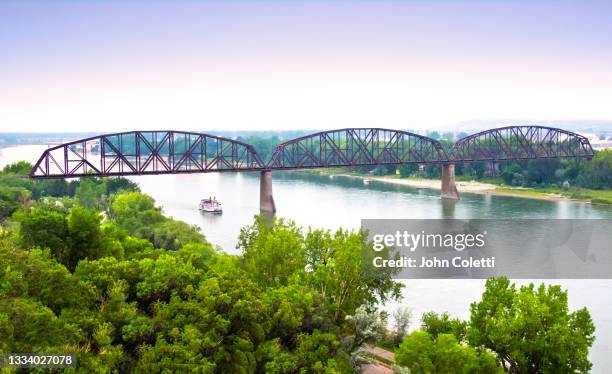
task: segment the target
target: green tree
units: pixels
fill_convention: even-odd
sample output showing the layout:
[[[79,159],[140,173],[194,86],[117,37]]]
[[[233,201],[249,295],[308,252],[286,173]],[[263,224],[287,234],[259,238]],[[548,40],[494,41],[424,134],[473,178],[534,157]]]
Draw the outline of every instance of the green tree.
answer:
[[[379,269],[373,274],[367,273],[365,266],[369,265],[371,262],[362,263],[365,253],[375,253],[364,241],[364,237],[362,231],[352,232],[340,229],[333,234],[327,230],[311,230],[306,234],[305,243],[306,262],[308,270],[307,284],[320,293],[326,302],[333,322],[340,325],[347,315],[352,315],[358,307],[365,304],[368,308],[391,299],[396,299],[400,297],[401,284],[394,282],[392,278],[393,272]],[[380,255],[386,255],[382,251]]]
[[[502,165],[500,166],[501,170],[500,175],[506,184],[511,185],[514,178],[515,178],[515,174],[520,173],[522,172],[521,166],[517,163],[513,162],[506,165]]]
[[[467,323],[458,319],[451,319],[448,313],[439,314],[433,311],[424,313],[422,317],[422,329],[430,334],[434,339],[441,334],[453,334],[458,341],[462,341],[465,337],[467,330]]]
[[[409,177],[418,172],[419,170],[419,165],[415,163],[412,163],[408,164],[404,164],[399,167],[400,176],[403,177]]]
[[[587,187],[598,189],[612,189],[612,149],[606,149],[596,153],[592,161],[588,165],[585,174],[581,178]]]
[[[29,200],[31,196],[31,192],[25,188],[21,187],[3,186],[0,192],[0,220],[2,220],[9,217],[20,208],[27,208],[29,204]]]
[[[79,182],[75,181],[68,182],[64,179],[52,179],[48,180],[36,180],[36,181],[33,187],[33,193],[35,197],[50,196],[57,197],[70,196],[74,195]]]
[[[28,162],[24,161],[21,161],[7,165],[2,169],[3,173],[10,173],[22,175],[28,175],[32,169],[32,165]]]
[[[34,351],[43,352],[55,347],[59,347],[66,344],[74,343],[77,339],[66,326],[64,322],[55,315],[53,311],[38,301],[26,298],[0,298],[0,346],[6,352],[29,352]]]
[[[424,168],[424,175],[428,178],[433,178],[437,179],[441,177],[441,168],[439,165],[435,164],[426,164]]]
[[[451,132],[446,132],[442,134],[441,138],[446,140],[453,141],[454,139],[454,134]]]
[[[560,160],[556,159],[540,159],[536,160],[529,160],[527,166],[527,174],[528,182],[537,183],[550,183],[556,181],[555,172],[556,170],[561,169],[562,165]]]
[[[532,284],[522,287],[517,291],[515,285],[505,278],[488,279],[482,300],[471,305],[471,316],[468,337],[470,344],[492,350],[503,365],[515,373],[588,373],[591,367],[588,357],[588,351],[594,340],[594,326],[589,313],[585,308],[572,312],[568,312],[567,293],[558,286],[546,286],[542,284],[537,288]]]
[[[362,305],[356,309],[354,315],[347,315],[346,318],[350,326],[353,333],[350,340],[350,344],[348,350],[352,352],[360,347],[365,343],[369,341],[376,341],[381,339],[385,334],[387,326],[387,321],[388,317],[386,312],[382,312],[375,309],[370,309],[364,305]]]
[[[89,210],[77,205],[71,208],[67,219],[68,225],[68,238],[69,244],[68,249],[63,256],[60,257],[60,261],[66,265],[69,269],[74,270],[79,260],[87,258],[97,258],[102,257],[106,254],[102,252],[102,234],[100,228],[100,216],[98,212],[93,210]]]
[[[49,250],[42,250],[37,247],[28,251],[0,250],[0,261],[11,269],[12,275],[7,274],[5,279],[10,282],[4,287],[6,296],[26,296],[36,299],[59,315],[62,309],[72,307],[85,307],[93,304],[95,294],[92,287],[76,278],[61,264],[54,259]],[[78,299],[73,295],[79,295]]]
[[[75,197],[80,205],[88,209],[99,209],[103,207],[103,203],[106,197],[105,193],[106,191],[106,187],[104,183],[97,178],[81,178],[75,192]]]
[[[143,305],[148,306],[152,303],[158,301],[168,301],[174,292],[182,293],[188,285],[193,284],[201,277],[202,272],[194,267],[191,263],[182,261],[174,255],[164,254],[155,259],[144,259],[139,261],[140,279],[142,280],[136,285],[138,299]]]
[[[434,338],[427,332],[420,330],[416,330],[407,337],[396,351],[395,362],[399,365],[409,368],[410,372],[416,374],[434,374],[479,373],[486,374],[503,372],[502,368],[496,361],[492,354],[483,350],[477,350],[470,346],[459,343],[452,334],[441,334]]]
[[[394,326],[395,330],[394,339],[395,344],[400,344],[403,340],[407,333],[411,322],[412,316],[412,312],[410,308],[406,307],[400,307],[394,311],[393,316]]]
[[[39,208],[35,208],[27,211],[19,211],[15,213],[14,219],[20,223],[19,237],[22,244],[25,248],[38,247],[45,248],[49,248],[55,257],[59,259],[65,258],[70,245],[68,237],[69,233],[68,226],[68,221],[64,215],[56,211],[52,211]]]
[[[173,295],[168,302],[156,303],[154,307],[154,323],[158,331],[155,345],[150,348],[146,347],[138,366],[145,364],[163,369],[163,364],[174,365],[183,362],[191,365],[182,365],[186,369],[197,369],[201,364],[218,373],[239,373],[254,372],[257,366],[256,353],[259,346],[265,342],[265,328],[268,324],[268,316],[259,291],[255,284],[240,270],[236,268],[219,267],[215,269],[217,275],[201,281],[190,298],[181,297],[177,294]],[[170,352],[180,353],[182,357],[173,357]]]
[[[271,323],[269,331],[269,337],[273,338],[277,338],[287,347],[293,347],[297,334],[308,328],[305,325],[312,317],[314,309],[312,292],[304,287],[294,284],[284,287],[268,289],[264,296],[264,300],[270,311]]]
[[[106,194],[110,196],[119,192],[141,192],[137,184],[126,178],[120,177],[115,177],[113,178],[104,178],[103,180],[105,184],[106,190]]]
[[[439,132],[435,131],[428,131],[427,134],[427,136],[433,139],[440,139],[440,135]]]
[[[291,351],[284,351],[277,341],[272,341],[266,344],[263,348],[265,367],[263,372],[273,374],[298,373],[310,374],[311,373],[326,373],[331,374],[350,373],[354,372],[349,357],[343,350],[341,344],[334,334],[323,332],[315,329],[311,334],[303,333],[298,336],[295,350]]]
[[[475,162],[467,163],[463,163],[463,175],[468,175],[478,179],[482,178],[484,176],[486,169],[486,163],[481,161],[477,161]]]
[[[258,136],[251,136],[245,137],[239,136],[236,140],[244,142],[253,146],[261,158],[264,162],[270,158],[273,152],[277,145],[281,143],[281,139],[277,136],[266,137]]]
[[[127,230],[129,234],[148,239],[152,238],[151,227],[162,222],[166,219],[162,214],[160,209],[155,206],[154,199],[147,195],[136,192],[130,192],[116,195],[111,208],[111,216],[119,226]]]
[[[302,334],[298,337],[298,341],[295,353],[299,368],[301,368],[300,373],[348,373],[352,371],[350,364],[348,355],[342,350],[340,343],[335,335],[316,330],[309,334]]]
[[[267,222],[267,217],[261,216],[256,216],[254,224],[240,230],[238,249],[242,249],[243,257],[243,265],[246,271],[260,284],[266,286],[274,286],[287,285],[291,277],[298,272],[303,272],[306,264],[303,246],[303,237],[301,231],[293,222],[273,217],[271,222]]]
[[[155,247],[171,250],[176,250],[189,243],[205,243],[204,236],[198,231],[200,230],[197,226],[188,224],[184,222],[171,219],[167,219],[162,222],[154,226],[151,231],[151,240]]]
[[[78,355],[79,373],[188,371],[223,373],[269,372],[344,373],[353,371],[339,334],[348,333],[346,320],[332,319],[336,312],[340,319],[353,312],[358,304],[372,305],[390,295],[396,285],[389,279],[360,280],[360,233],[315,231],[304,236],[294,223],[256,221],[252,227],[245,229],[242,242],[247,250],[242,256],[218,253],[194,228],[163,216],[150,197],[136,192],[115,194],[108,218],[103,221],[100,212],[79,206],[74,198],[44,198],[14,213],[19,240],[14,242],[10,232],[0,236],[0,349],[7,351],[60,352],[68,347]],[[7,183],[18,187],[24,180],[9,174]],[[154,243],[172,249],[154,248]],[[274,280],[261,276],[262,270]]]

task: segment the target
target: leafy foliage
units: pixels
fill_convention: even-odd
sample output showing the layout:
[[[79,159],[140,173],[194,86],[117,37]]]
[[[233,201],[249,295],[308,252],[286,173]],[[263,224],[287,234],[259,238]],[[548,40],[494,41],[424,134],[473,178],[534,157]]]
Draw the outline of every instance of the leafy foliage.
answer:
[[[500,177],[505,184],[513,186],[530,187],[550,187],[559,188],[580,187],[599,190],[612,190],[612,149],[597,150],[591,162],[581,159],[541,159],[514,161],[503,161],[495,163],[481,161],[460,163],[456,164],[455,173],[458,178],[479,180],[494,177]],[[401,177],[407,177],[416,176],[435,179],[439,179],[441,175],[440,166],[431,164],[425,164],[421,172],[418,164],[405,164],[396,167],[392,165],[367,166],[350,168],[355,172],[382,175],[395,175],[397,169]],[[442,140],[443,146],[450,148],[451,143]]]
[[[471,304],[471,320],[466,322],[450,318],[447,313],[439,314],[434,312],[424,313],[422,320],[422,329],[414,332],[402,342],[396,353],[396,363],[408,367],[413,373],[449,373],[454,372],[477,373],[489,373],[500,372],[502,367],[513,373],[589,373],[591,366],[588,357],[588,351],[594,340],[594,326],[588,311],[584,308],[573,312],[568,312],[567,293],[558,286],[533,285],[523,286],[519,290],[506,278],[488,279],[481,301]]]
[[[464,340],[467,330],[467,323],[457,319],[451,319],[448,313],[443,313],[440,315],[435,312],[426,312],[422,317],[422,329],[430,334],[434,339],[441,334],[452,334],[459,341]]]
[[[485,291],[480,302],[472,304],[468,339],[470,344],[487,348],[495,352],[500,361],[517,373],[556,373],[560,372],[573,373],[588,373],[591,367],[588,357],[588,350],[594,340],[594,326],[589,313],[585,308],[572,312],[568,312],[567,293],[558,286],[546,286],[542,284],[537,288],[532,284],[522,287],[517,291],[515,286],[507,278],[487,280]]]
[[[363,342],[379,340],[387,326],[387,315],[376,310],[377,304],[400,297],[400,285],[392,280],[391,273],[380,272],[377,277],[364,277],[363,233],[343,230],[309,230],[305,233],[292,221],[259,217],[239,234],[240,257],[216,251],[194,227],[165,217],[152,199],[127,180],[107,178],[74,183],[40,183],[22,178],[28,167],[22,163],[0,172],[0,212],[7,225],[0,239],[0,350],[4,352],[77,352],[79,365],[76,372],[125,372],[148,373],[174,372],[233,373],[353,373],[350,356]],[[589,372],[588,350],[593,341],[594,326],[586,309],[570,313],[567,308],[567,295],[557,287],[523,287],[518,291],[506,280],[489,280],[481,302],[473,304],[470,324],[431,312],[423,317],[423,329],[411,333],[398,348],[397,361],[416,373],[499,373],[502,363],[516,372]],[[409,318],[398,316],[398,330],[405,329]]]
[[[403,340],[407,333],[411,322],[412,316],[412,312],[410,308],[404,307],[400,307],[394,311],[393,316],[395,332],[394,339],[394,344],[400,344]]]
[[[255,281],[264,286],[286,285],[290,282],[297,282],[313,289],[322,298],[333,323],[340,324],[362,304],[371,306],[389,299],[396,299],[400,297],[400,284],[392,281],[391,273],[385,274],[381,272],[378,277],[362,277],[362,262],[363,236],[362,232],[352,232],[341,230],[332,233],[328,230],[309,230],[304,236],[294,223],[275,218],[270,223],[262,216],[256,218],[255,223],[241,230],[239,247],[243,252],[243,266]]]
[[[422,330],[416,330],[404,340],[396,352],[396,364],[410,368],[411,373],[419,374],[438,373],[442,374],[467,373],[502,373],[503,369],[496,361],[492,354],[483,350],[478,350],[468,345],[459,343],[452,334],[441,334],[434,338],[432,335]]]
[[[359,277],[360,265],[361,234],[343,231],[334,233],[318,230],[303,234],[295,223],[282,220],[267,221],[259,216],[241,234],[242,256],[235,256],[217,252],[195,228],[164,216],[152,198],[138,192],[130,184],[109,179],[92,179],[86,183],[78,183],[74,196],[31,198],[27,205],[16,201],[9,233],[0,237],[0,347],[2,351],[45,352],[70,351],[78,353],[78,372],[176,372],[241,373],[264,372],[293,373],[353,373],[349,352],[352,348],[344,339],[345,335],[358,336],[360,327],[345,320],[345,315],[354,315],[359,304],[373,305],[386,298],[399,296],[399,287],[389,279],[364,281]],[[26,185],[25,191],[36,191],[35,185]]]
[[[382,312],[375,310],[370,310],[364,305],[363,305],[356,309],[354,315],[350,315],[346,316],[346,320],[351,324],[352,329],[355,333],[351,338],[351,351],[356,349],[366,342],[379,340],[384,336],[387,326],[387,316],[386,312]]]

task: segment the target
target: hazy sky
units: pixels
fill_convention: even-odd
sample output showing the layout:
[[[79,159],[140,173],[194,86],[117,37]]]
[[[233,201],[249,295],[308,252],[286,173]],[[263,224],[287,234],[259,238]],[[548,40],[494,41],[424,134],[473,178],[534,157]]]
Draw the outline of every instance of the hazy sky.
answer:
[[[612,119],[612,1],[396,1],[158,1],[31,1],[0,2],[0,131],[108,131],[138,129],[169,129],[184,130],[333,128],[373,126],[424,129],[475,119],[517,118],[536,120]]]

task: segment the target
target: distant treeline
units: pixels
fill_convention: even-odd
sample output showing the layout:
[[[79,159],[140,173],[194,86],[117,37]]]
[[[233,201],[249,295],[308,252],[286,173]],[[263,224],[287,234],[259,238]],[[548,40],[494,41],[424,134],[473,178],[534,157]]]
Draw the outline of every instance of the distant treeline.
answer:
[[[85,132],[62,132],[60,133],[0,133],[0,147],[22,144],[53,144],[91,137],[96,135],[99,133]]]
[[[83,132],[33,133],[17,132],[15,133],[0,133],[0,147],[21,144],[51,144],[69,142],[105,134],[109,132]],[[233,139],[246,139],[250,138],[261,139],[280,139],[287,140],[292,139],[319,131],[317,130],[299,130],[277,131],[268,130],[264,131],[217,131],[193,130],[193,132],[202,133]]]
[[[457,163],[456,168],[456,176],[478,180],[490,178],[500,178],[503,183],[511,186],[534,187],[556,187],[568,189],[572,187],[581,187],[595,189],[612,189],[612,149],[596,151],[594,158],[590,161],[579,159],[544,159],[513,161],[506,161],[497,163],[483,162]],[[403,166],[387,165],[367,169],[362,168],[358,171],[367,171],[377,175],[396,174],[397,169],[402,177],[419,176],[429,178],[440,178],[441,168],[436,165],[425,165],[422,171],[418,164],[408,164]]]

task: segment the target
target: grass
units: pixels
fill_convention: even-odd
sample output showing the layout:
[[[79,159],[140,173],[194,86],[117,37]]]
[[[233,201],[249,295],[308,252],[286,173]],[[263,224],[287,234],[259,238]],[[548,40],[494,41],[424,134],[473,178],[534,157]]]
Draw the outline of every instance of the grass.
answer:
[[[391,352],[395,352],[395,350],[400,346],[391,342],[389,339],[383,338],[384,339],[377,340],[374,345],[378,347],[382,348]]]
[[[591,203],[602,204],[612,204],[612,190],[597,190],[581,188],[571,188],[567,190],[559,188],[541,188],[543,187],[535,188],[521,188],[504,186],[500,186],[495,190],[499,192],[505,192],[530,197],[540,197],[538,196],[553,194],[562,196],[573,199],[590,201]]]
[[[323,174],[327,175],[332,174],[351,174],[358,175],[358,173],[351,172],[349,169],[345,168],[312,168],[308,169],[303,169],[299,170],[299,173],[316,174]]]
[[[504,181],[501,177],[491,177],[478,179],[468,176],[456,176],[456,181],[471,181],[473,180],[477,182],[493,184],[498,187],[494,191],[528,197],[540,197],[553,194],[566,197],[572,199],[589,201],[595,204],[612,204],[612,190],[598,190],[574,187],[567,190],[565,189],[553,187],[514,187],[506,185]]]
[[[592,203],[607,204],[612,204],[612,190],[602,190],[580,189],[575,189],[577,190],[570,195],[571,199],[572,198],[584,199],[582,198],[590,199]]]
[[[339,174],[355,176],[367,178],[374,178],[397,179],[423,180],[422,181],[432,180],[432,178],[418,177],[414,176],[406,177],[402,177],[401,175],[397,174],[378,175],[367,173],[354,171],[349,168],[344,168],[338,167],[336,168],[322,168],[302,169],[298,171],[301,173],[319,174],[328,175],[337,175]]]
[[[375,178],[382,177],[390,179],[397,179],[401,178],[400,175],[388,175],[380,176],[367,173],[359,172],[354,171],[349,168],[344,168],[339,167],[335,168],[316,168],[299,170],[300,173],[320,174],[327,175],[336,175],[340,174],[347,175],[363,177],[368,177]]]
[[[379,362],[385,364],[389,366],[393,366],[395,365],[394,361],[389,360],[383,357],[373,354],[369,352],[367,352],[363,354],[363,356]]]

